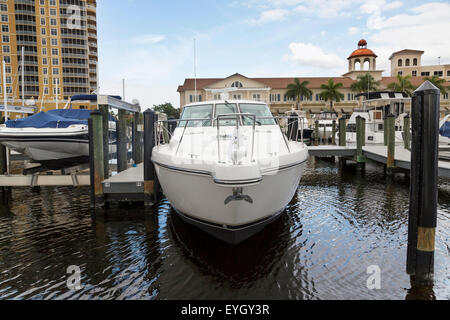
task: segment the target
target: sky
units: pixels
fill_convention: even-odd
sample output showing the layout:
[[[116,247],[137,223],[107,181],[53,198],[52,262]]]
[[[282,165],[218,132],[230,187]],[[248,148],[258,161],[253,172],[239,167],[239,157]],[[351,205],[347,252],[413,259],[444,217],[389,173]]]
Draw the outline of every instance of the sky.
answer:
[[[237,72],[248,77],[303,77],[340,76],[348,70],[347,57],[355,50],[360,39],[366,39],[369,47],[378,55],[377,69],[385,70],[384,76],[390,76],[390,63],[388,59],[393,52],[404,49],[425,50],[422,64],[438,64],[438,56],[442,64],[450,64],[450,1],[371,0],[204,0],[98,0],[97,14],[98,32],[100,90],[102,94],[122,94],[122,79],[126,79],[125,94],[126,101],[139,100],[144,109],[168,102],[179,108],[178,86],[183,84],[186,78],[194,78],[194,38],[197,50],[197,77],[225,78]]]

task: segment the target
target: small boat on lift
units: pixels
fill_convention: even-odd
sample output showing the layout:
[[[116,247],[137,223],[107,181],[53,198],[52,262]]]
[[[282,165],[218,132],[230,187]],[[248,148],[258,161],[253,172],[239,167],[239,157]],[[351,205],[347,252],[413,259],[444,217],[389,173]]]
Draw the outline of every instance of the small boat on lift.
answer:
[[[338,115],[336,112],[332,111],[324,111],[318,114],[313,114],[312,113],[311,118],[310,128],[313,132],[315,128],[315,122],[318,121],[319,131],[319,139],[321,139],[326,140],[331,139],[333,131],[333,121],[338,121]]]
[[[450,145],[450,114],[449,114],[441,121],[439,126],[440,130],[440,138],[439,143],[442,145]]]
[[[279,218],[296,193],[308,156],[307,146],[303,142],[289,141],[265,103],[241,100],[231,101],[222,100],[190,104],[184,107],[182,115],[170,141],[164,144],[159,144],[154,148],[152,157],[161,186],[172,206],[183,220],[228,243],[239,244],[260,231],[267,225]],[[155,128],[165,128],[163,124]]]
[[[85,164],[89,162],[89,141],[88,120],[92,111],[90,110],[66,109],[59,109],[46,112],[41,112],[30,117],[21,119],[7,121],[4,125],[0,126],[0,143],[11,150],[29,157],[32,161],[40,164],[44,167],[51,170],[57,170],[74,166]],[[116,126],[114,118],[110,118],[110,135],[111,147],[115,148],[114,143]],[[75,96],[68,102],[91,100],[96,99],[96,96]]]
[[[396,143],[403,143],[403,134],[404,118],[408,115],[405,112],[405,104],[411,101],[410,97],[403,93],[393,92],[389,92],[373,92],[361,94],[356,96],[357,98],[362,97],[366,98],[362,102],[362,108],[354,111],[347,125],[346,139],[348,144],[357,144],[357,117],[363,117],[366,121],[366,139],[365,144],[384,144],[384,120],[387,115],[391,114],[395,116],[395,139]],[[336,139],[339,144],[339,137],[338,133]]]

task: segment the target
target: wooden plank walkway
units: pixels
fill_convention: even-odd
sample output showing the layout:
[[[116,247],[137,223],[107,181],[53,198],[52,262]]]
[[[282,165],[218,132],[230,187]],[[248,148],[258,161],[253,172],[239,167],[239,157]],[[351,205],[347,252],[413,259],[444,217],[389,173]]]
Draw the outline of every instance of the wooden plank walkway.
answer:
[[[144,193],[144,169],[143,162],[135,167],[132,167],[108,179],[103,182],[104,190],[104,194],[119,194],[128,193],[126,194],[135,193]]]

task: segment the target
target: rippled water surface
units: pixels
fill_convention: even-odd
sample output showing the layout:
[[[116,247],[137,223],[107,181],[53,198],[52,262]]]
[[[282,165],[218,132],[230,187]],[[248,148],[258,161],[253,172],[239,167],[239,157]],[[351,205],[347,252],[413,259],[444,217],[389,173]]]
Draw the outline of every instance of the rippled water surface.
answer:
[[[38,192],[27,189],[15,189],[0,202],[0,299],[399,299],[423,297],[450,298],[450,190],[448,181],[441,181],[440,186],[435,274],[435,287],[411,289],[410,280],[405,271],[406,259],[409,181],[401,175],[391,181],[384,177],[382,168],[369,165],[364,175],[351,167],[342,173],[334,164],[319,161],[310,163],[296,195],[283,217],[256,236],[238,247],[223,244],[180,220],[175,214],[167,201],[162,201],[156,209],[146,210],[142,207],[121,206],[92,214],[89,209],[89,189],[43,188]],[[67,266],[78,265],[81,269],[83,289],[71,292],[67,287]],[[367,267],[377,264],[382,270],[381,290],[367,290]]]

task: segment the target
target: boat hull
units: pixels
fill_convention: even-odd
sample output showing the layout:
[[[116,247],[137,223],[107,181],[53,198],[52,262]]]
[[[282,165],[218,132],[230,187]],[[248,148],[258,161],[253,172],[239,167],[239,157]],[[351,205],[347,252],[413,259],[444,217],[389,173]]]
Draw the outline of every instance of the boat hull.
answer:
[[[226,204],[226,200],[233,196],[233,188],[221,186],[215,183],[211,176],[204,174],[192,174],[182,170],[171,169],[155,163],[155,167],[163,190],[171,204],[183,220],[197,227],[219,239],[231,244],[239,244],[260,231],[266,226],[278,218],[295,195],[306,163],[306,161],[292,167],[280,170],[270,175],[264,175],[261,182],[251,185],[242,187],[242,195],[248,196],[252,202],[244,200],[232,201]]]

